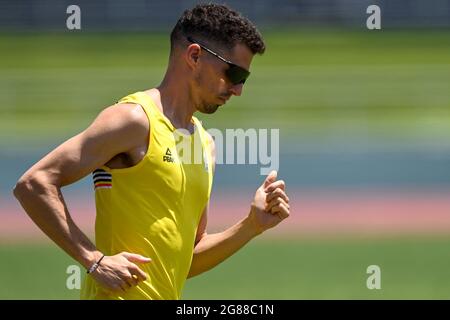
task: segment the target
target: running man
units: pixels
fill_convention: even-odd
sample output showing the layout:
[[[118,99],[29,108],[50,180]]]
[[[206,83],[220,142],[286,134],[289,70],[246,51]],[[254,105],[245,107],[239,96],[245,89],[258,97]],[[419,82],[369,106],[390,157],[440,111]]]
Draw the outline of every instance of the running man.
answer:
[[[209,200],[213,178],[215,150],[214,141],[193,114],[197,112],[212,114],[233,95],[240,96],[254,55],[263,53],[266,47],[260,34],[251,22],[225,5],[200,5],[184,12],[171,33],[171,46],[169,64],[164,79],[158,87],[134,93],[121,99],[118,103],[104,109],[87,129],[63,143],[30,168],[17,182],[14,194],[33,221],[45,234],[68,254],[86,268],[88,274],[81,292],[82,299],[179,299],[186,279],[209,270],[233,254],[254,237],[275,226],[289,216],[289,201],[283,181],[277,180],[275,171],[271,172],[256,192],[247,215],[233,226],[221,233],[211,234],[206,233]],[[61,187],[74,183],[92,172],[96,203],[95,246],[70,217],[61,191]],[[201,141],[203,155],[201,163],[180,162],[177,152],[177,129],[187,132],[182,138]]]

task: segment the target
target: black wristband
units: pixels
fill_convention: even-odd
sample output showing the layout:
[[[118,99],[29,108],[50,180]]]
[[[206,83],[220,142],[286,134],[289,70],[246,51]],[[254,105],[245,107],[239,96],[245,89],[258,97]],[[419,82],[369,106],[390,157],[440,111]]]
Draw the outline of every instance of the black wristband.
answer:
[[[100,263],[105,256],[106,255],[102,255],[102,257],[87,270],[87,274],[89,274],[93,272],[99,267]]]

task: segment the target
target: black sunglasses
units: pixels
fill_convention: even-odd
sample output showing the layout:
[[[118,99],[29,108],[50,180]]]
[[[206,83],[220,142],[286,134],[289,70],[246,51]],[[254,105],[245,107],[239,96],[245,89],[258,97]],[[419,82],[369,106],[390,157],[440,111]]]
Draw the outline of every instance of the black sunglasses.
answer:
[[[247,70],[229,61],[213,51],[198,42],[194,40],[190,37],[187,37],[187,40],[192,43],[198,44],[201,48],[205,50],[219,59],[228,64],[229,68],[226,71],[226,75],[231,82],[235,85],[240,84],[244,84],[251,73]]]

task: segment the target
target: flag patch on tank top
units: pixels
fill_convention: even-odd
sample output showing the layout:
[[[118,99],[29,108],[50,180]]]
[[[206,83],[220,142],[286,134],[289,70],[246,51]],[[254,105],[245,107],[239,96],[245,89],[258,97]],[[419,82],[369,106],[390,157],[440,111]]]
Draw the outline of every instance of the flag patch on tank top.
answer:
[[[92,174],[93,175],[94,189],[107,188],[112,188],[112,175],[104,170],[100,169],[96,169]]]

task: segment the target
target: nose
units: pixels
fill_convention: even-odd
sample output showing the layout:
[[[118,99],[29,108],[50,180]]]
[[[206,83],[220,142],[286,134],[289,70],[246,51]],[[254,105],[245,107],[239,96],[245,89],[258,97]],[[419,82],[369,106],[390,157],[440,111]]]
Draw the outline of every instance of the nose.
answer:
[[[235,95],[236,96],[240,96],[242,94],[243,84],[241,83],[242,84],[233,85],[230,90],[231,94]]]

